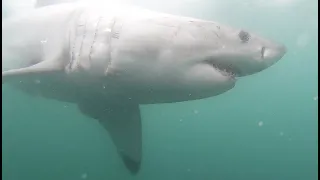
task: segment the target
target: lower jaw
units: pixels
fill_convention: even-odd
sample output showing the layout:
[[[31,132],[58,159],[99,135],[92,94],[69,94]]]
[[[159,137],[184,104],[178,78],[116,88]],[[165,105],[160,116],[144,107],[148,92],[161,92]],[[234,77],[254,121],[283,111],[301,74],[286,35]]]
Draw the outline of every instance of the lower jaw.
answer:
[[[227,77],[234,78],[238,76],[232,72],[228,72],[220,70],[220,72],[225,76],[229,76]]]
[[[235,78],[240,76],[238,72],[233,70],[233,69],[219,65],[211,64],[211,66],[217,70],[224,76],[230,77],[231,78]]]
[[[228,77],[232,79],[236,79],[234,78],[239,77],[239,75],[230,70],[223,70],[219,68],[214,67],[216,68],[215,69],[219,71],[223,76]]]

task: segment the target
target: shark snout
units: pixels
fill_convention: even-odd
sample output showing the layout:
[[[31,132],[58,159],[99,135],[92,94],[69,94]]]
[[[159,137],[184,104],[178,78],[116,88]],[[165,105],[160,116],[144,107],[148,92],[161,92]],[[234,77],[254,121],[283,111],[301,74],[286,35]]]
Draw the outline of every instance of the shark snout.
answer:
[[[257,53],[261,53],[257,56],[254,56],[254,58],[242,59],[233,62],[232,66],[229,65],[227,69],[233,72],[231,73],[239,77],[250,75],[257,73],[268,68],[276,63],[286,54],[287,50],[286,46],[281,44],[277,44],[273,43],[274,44],[269,44],[264,46],[260,46]]]
[[[278,61],[286,54],[287,50],[286,46],[281,44],[279,45],[269,47],[267,46],[263,46],[261,49],[261,57],[269,66],[277,62]]]
[[[277,52],[279,57],[282,58],[284,56],[287,51],[287,49],[285,45],[281,44],[278,45],[274,48],[275,49],[273,50]]]

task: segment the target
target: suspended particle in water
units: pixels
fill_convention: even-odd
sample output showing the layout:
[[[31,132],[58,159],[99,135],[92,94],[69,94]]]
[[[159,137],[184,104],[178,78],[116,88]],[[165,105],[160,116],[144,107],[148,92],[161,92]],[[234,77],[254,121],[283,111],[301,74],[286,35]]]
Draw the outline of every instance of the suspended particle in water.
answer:
[[[179,119],[180,122],[184,121],[182,120],[184,119]]]
[[[316,96],[313,98],[315,102],[316,101],[318,100],[318,96]]]
[[[200,112],[197,110],[192,111],[195,113],[193,114],[198,114]]]
[[[259,127],[263,126],[263,122],[261,120],[258,124]]]
[[[39,80],[35,80],[35,82],[34,80],[35,84],[40,84],[42,82]]]
[[[283,136],[285,134],[282,132],[280,132],[280,136]]]
[[[309,34],[305,33],[304,33],[300,35],[297,39],[296,43],[299,48],[303,48],[307,46],[309,42],[310,38]]]
[[[85,173],[81,175],[82,180],[83,179],[86,179],[88,177],[87,173]]]

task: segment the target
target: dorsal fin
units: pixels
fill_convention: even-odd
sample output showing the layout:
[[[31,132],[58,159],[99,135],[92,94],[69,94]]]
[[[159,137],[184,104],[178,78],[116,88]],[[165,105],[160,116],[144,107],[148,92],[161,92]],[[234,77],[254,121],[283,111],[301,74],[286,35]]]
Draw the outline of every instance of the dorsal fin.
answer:
[[[37,8],[43,7],[46,6],[54,5],[56,4],[67,3],[79,1],[80,0],[37,0],[35,6]]]

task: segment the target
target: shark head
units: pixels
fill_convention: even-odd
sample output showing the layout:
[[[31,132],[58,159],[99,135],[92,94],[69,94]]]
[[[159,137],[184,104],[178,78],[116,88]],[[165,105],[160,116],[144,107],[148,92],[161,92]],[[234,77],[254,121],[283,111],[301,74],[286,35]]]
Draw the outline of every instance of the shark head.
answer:
[[[121,32],[122,36],[118,43],[116,57],[111,64],[116,69],[122,69],[119,74],[128,74],[134,83],[128,83],[132,89],[132,84],[136,84],[145,89],[149,88],[154,92],[160,92],[161,96],[153,95],[152,100],[156,97],[160,97],[164,100],[164,92],[171,92],[167,94],[169,102],[179,100],[187,100],[203,98],[220,94],[234,87],[236,82],[237,77],[241,77],[254,74],[268,68],[282,58],[286,52],[285,46],[281,44],[247,31],[222,25],[212,22],[196,20],[184,20],[166,19],[156,19],[149,20],[149,24],[139,21],[134,24],[124,25]],[[128,27],[135,27],[133,30]]]
[[[281,44],[249,32],[245,30],[238,29],[234,29],[227,27],[219,27],[224,29],[218,31],[217,36],[219,40],[214,42],[218,42],[213,51],[209,53],[207,58],[205,61],[216,69],[227,75],[232,76],[237,76],[239,77],[254,74],[268,68],[282,58],[286,52],[286,47]]]

